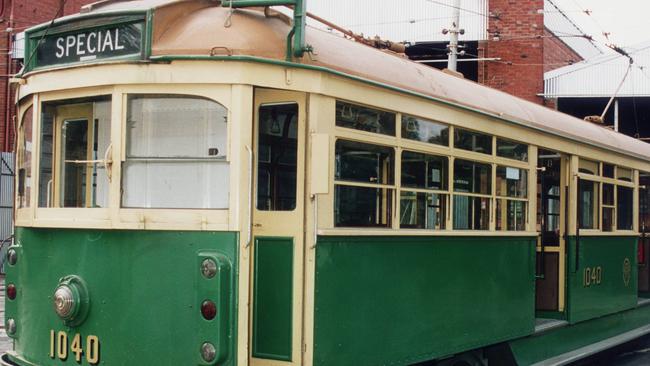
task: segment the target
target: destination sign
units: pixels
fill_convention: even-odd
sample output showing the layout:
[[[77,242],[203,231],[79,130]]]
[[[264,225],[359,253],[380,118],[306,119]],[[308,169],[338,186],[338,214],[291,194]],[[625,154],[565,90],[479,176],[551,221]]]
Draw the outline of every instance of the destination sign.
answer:
[[[144,24],[140,23],[124,24],[115,25],[100,29],[85,30],[73,33],[47,36],[41,42],[36,52],[36,67],[52,66],[72,63],[85,62],[102,59],[123,58],[142,55],[142,40]],[[35,47],[40,38],[35,40]]]

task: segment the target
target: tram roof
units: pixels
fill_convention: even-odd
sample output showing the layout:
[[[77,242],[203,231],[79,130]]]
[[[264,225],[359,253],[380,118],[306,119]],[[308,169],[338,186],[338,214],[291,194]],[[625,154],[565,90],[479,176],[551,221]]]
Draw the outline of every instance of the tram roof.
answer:
[[[326,31],[309,27],[306,33],[307,43],[314,48],[315,56],[305,55],[298,66],[314,67],[374,83],[469,109],[531,128],[644,159],[650,159],[650,145],[644,142],[597,125],[479,84],[409,60],[394,53],[379,50],[341,37]],[[89,5],[85,10],[85,14],[96,14],[143,10],[154,10],[151,58],[184,56],[197,57],[208,57],[216,50],[231,56],[246,56],[283,62],[285,58],[286,38],[290,28],[287,17],[279,13],[266,14],[259,9],[241,9],[233,12],[229,27],[224,26],[230,14],[230,9],[221,7],[218,1],[208,0],[150,0],[114,1],[110,0]]]

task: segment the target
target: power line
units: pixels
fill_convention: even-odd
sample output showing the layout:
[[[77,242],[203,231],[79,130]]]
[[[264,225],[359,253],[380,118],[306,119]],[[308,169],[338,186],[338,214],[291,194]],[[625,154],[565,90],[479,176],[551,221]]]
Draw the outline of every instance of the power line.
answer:
[[[34,56],[35,56],[38,49],[41,45],[46,36],[48,35],[55,22],[56,19],[61,16],[64,10],[66,4],[68,0],[63,0],[57,12],[52,19],[41,37],[36,44],[27,61],[24,65],[30,65]]]
[[[461,7],[448,4],[435,0],[424,0],[427,2],[436,4],[451,8],[470,13],[482,16],[488,18],[491,16],[477,11],[464,8]]]

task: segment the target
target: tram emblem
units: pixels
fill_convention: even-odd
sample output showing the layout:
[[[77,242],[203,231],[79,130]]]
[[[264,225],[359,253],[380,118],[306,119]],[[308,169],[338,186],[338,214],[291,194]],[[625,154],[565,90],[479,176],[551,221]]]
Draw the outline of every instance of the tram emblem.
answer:
[[[623,262],[623,279],[625,287],[628,287],[630,283],[631,275],[631,263],[629,259],[630,258],[625,258]]]

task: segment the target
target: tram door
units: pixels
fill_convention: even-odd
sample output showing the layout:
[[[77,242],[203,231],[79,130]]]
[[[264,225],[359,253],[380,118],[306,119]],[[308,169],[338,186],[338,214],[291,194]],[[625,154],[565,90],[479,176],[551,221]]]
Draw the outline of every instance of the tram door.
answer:
[[[566,173],[568,165],[567,158],[555,152],[540,149],[538,157],[538,171],[537,180],[538,192],[537,203],[537,227],[539,232],[537,250],[536,310],[538,311],[538,317],[544,317],[543,312],[564,312],[565,292],[565,249],[566,207],[568,192]]]
[[[252,244],[250,339],[250,365],[296,365],[301,363],[302,311],[302,266],[304,231],[304,206],[306,99],[305,94],[278,90],[257,89],[255,93],[253,144],[254,168]]]

